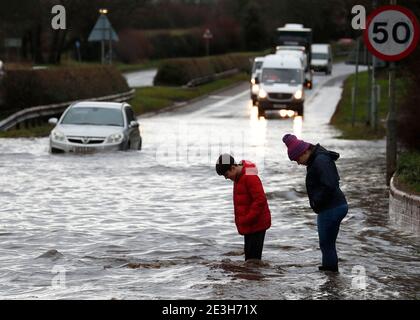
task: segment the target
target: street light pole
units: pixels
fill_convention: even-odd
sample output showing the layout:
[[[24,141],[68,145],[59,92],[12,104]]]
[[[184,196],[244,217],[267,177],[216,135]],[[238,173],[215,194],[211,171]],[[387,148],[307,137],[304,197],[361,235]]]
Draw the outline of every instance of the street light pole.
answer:
[[[359,65],[359,61],[360,41],[360,37],[357,38],[356,58],[355,75],[355,79],[353,91],[352,108],[352,127],[354,127],[355,123],[355,110],[357,105],[358,87],[358,83]]]
[[[111,30],[112,31],[110,27],[109,26],[108,32],[109,30],[109,64],[112,64],[112,56],[113,52],[111,51],[113,51],[112,46],[112,34]]]
[[[105,62],[105,38],[106,32],[105,28],[102,28],[102,32],[101,49],[101,61],[103,65]],[[99,9],[99,13],[102,15],[106,15],[108,12],[108,10],[106,9]]]

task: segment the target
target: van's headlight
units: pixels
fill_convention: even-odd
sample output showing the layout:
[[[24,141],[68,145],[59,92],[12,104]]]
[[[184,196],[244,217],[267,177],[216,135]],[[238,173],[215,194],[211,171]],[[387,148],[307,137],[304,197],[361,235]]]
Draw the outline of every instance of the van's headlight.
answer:
[[[302,99],[303,95],[303,91],[302,90],[298,90],[294,95],[294,98],[298,100]]]
[[[66,140],[66,138],[64,134],[57,130],[53,130],[51,133],[52,140],[60,142],[62,142]]]
[[[121,133],[113,133],[115,134],[111,134],[107,139],[107,143],[118,143],[122,142],[122,141],[124,137],[125,136]]]
[[[258,96],[259,98],[263,99],[267,98],[267,93],[262,87],[259,91]]]
[[[260,89],[259,85],[257,84],[253,84],[252,87],[252,93],[254,94],[258,94]]]

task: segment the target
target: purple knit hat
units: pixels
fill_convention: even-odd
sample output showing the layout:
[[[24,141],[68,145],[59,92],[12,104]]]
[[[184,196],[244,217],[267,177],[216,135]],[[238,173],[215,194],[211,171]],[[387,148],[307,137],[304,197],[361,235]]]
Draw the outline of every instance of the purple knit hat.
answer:
[[[299,139],[294,135],[290,134],[286,134],[283,138],[283,141],[286,145],[288,149],[288,155],[290,160],[293,161],[297,161],[300,156],[311,146],[311,144]]]

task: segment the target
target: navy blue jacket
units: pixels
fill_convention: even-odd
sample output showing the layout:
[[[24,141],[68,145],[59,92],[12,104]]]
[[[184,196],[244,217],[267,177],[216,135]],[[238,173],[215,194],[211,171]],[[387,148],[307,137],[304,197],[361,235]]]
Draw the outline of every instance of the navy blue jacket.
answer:
[[[335,162],[339,157],[339,154],[335,152],[327,150],[318,144],[317,144],[308,160],[307,165],[306,186],[311,208],[317,213],[343,205],[347,203],[345,196],[339,187],[339,182],[340,178],[336,167]]]

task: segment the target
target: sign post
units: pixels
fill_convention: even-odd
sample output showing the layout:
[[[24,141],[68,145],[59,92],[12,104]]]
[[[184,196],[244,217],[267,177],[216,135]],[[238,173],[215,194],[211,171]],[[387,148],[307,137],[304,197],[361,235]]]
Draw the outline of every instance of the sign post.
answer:
[[[203,35],[204,40],[205,38],[206,44],[206,54],[208,57],[209,53],[209,44],[210,40],[214,37],[213,36],[209,29],[206,29]]]
[[[411,11],[403,7],[396,5],[387,5],[374,10],[368,18],[364,36],[365,43],[369,51],[375,56],[386,61],[390,61],[389,86],[389,111],[387,119],[387,172],[386,181],[389,186],[390,180],[396,169],[397,152],[396,125],[395,90],[395,62],[400,60],[406,57],[413,52],[417,45],[420,37],[420,28],[418,20]]]
[[[100,9],[100,16],[89,36],[88,41],[91,42],[98,41],[96,42],[101,42],[101,57],[102,63],[105,63],[105,41],[109,41],[109,56],[110,54],[109,62],[112,63],[112,41],[119,41],[118,35],[117,35],[110,22],[106,15],[108,14],[108,9]]]

